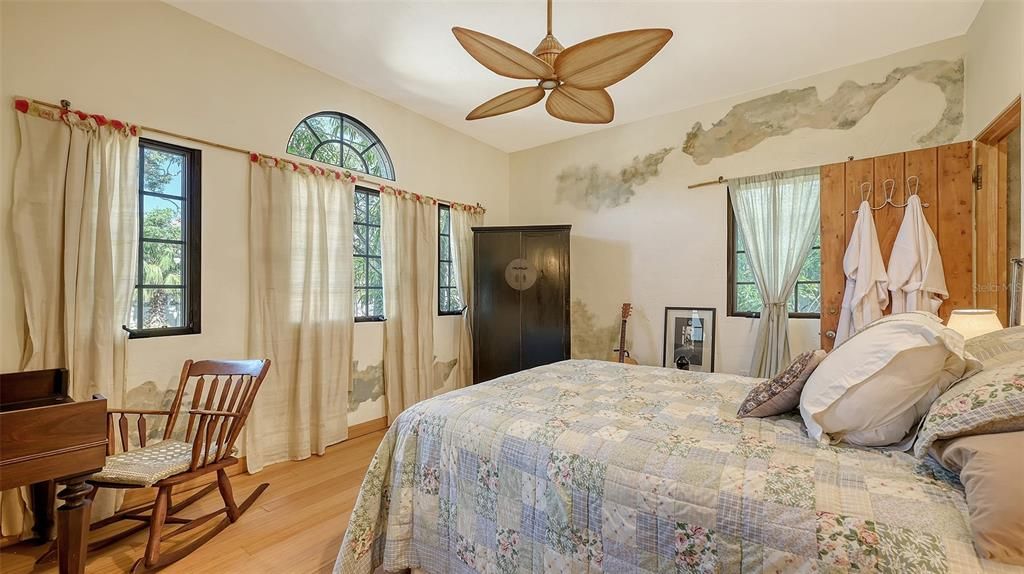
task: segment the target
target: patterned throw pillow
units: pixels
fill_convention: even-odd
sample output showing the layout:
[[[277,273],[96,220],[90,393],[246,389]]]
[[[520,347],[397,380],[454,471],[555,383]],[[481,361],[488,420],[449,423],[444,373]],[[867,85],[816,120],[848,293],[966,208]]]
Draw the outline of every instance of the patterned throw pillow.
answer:
[[[982,362],[985,368],[995,368],[1016,361],[1024,360],[1024,326],[1019,326],[996,331],[968,339],[965,346],[966,351]]]
[[[821,350],[803,352],[782,372],[773,378],[759,384],[753,388],[744,400],[736,414],[740,417],[764,417],[782,414],[795,409],[799,404],[801,390],[814,370],[826,356],[826,352]]]
[[[939,397],[931,406],[924,420],[914,448],[915,455],[922,459],[934,441],[954,437],[1024,430],[1024,358],[985,370],[953,386]]]

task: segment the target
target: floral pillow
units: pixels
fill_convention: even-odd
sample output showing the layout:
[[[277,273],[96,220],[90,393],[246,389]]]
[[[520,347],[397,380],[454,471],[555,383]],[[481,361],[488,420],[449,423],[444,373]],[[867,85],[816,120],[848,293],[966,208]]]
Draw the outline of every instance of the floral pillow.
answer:
[[[1024,360],[1018,360],[993,368],[989,368],[953,386],[934,402],[924,420],[914,448],[915,455],[922,459],[934,441],[954,437],[1024,430]]]
[[[736,414],[740,417],[764,417],[782,414],[795,409],[799,404],[801,390],[814,370],[826,356],[826,352],[821,350],[803,352],[782,372],[773,378],[759,384],[753,388],[744,400]]]

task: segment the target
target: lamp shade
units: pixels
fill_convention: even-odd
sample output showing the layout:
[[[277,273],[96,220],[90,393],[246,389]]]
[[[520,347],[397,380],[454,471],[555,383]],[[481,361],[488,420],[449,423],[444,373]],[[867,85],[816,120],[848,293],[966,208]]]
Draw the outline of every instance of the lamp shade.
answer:
[[[960,333],[967,339],[1002,329],[1003,327],[997,316],[996,311],[987,309],[957,309],[952,312],[948,322],[948,327]]]

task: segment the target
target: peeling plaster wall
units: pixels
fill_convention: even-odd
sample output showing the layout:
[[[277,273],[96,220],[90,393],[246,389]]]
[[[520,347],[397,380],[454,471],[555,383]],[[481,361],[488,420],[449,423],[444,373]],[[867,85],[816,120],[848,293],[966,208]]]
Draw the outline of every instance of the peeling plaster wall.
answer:
[[[0,2],[0,212],[0,326],[0,371],[17,370],[20,361],[19,302],[9,220],[17,132],[11,100],[15,94],[49,101],[69,98],[77,108],[260,152],[284,155],[287,139],[297,121],[311,113],[329,108],[349,113],[371,126],[386,144],[403,188],[467,203],[480,202],[488,208],[486,224],[505,224],[508,216],[508,155],[401,107],[239,37],[161,2],[105,2]],[[248,258],[248,158],[242,154],[199,145],[203,152],[203,333],[198,335],[131,340],[128,344],[128,405],[153,408],[166,400],[166,390],[175,387],[184,358],[244,358],[246,353]],[[384,404],[377,391],[364,389],[382,359],[382,325],[374,322],[355,325],[356,404],[349,414],[350,425],[384,416]],[[438,390],[451,388],[451,360],[457,356],[460,318],[437,317],[435,329],[438,376],[447,375]],[[436,166],[449,164],[452,157],[458,157],[460,168],[440,175]],[[193,148],[197,144],[160,137]]]
[[[510,192],[518,199],[511,207],[512,224],[572,224],[573,353],[577,356],[597,354],[609,339],[614,346],[621,302],[633,302],[635,311],[628,324],[632,355],[642,364],[662,364],[664,308],[670,305],[717,308],[716,370],[737,373],[748,372],[757,320],[726,317],[726,187],[717,185],[687,191],[687,185],[724,176],[740,176],[823,164],[913,149],[962,139],[963,84],[956,71],[965,52],[965,39],[956,38],[760,91],[512,154]],[[793,352],[818,346],[818,320],[791,321]],[[828,112],[838,100],[854,115]]]

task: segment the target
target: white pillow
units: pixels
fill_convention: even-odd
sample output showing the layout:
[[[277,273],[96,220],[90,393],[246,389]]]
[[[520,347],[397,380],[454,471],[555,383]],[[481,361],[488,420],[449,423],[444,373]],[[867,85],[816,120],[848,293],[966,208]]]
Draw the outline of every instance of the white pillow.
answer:
[[[860,446],[894,446],[905,450],[913,441],[918,423],[934,400],[955,382],[980,370],[980,364],[964,351],[964,339],[960,334],[943,326],[939,318],[929,313],[914,312],[888,316],[876,321],[828,354],[808,380],[801,394],[800,411],[810,436],[818,440],[843,441]]]

